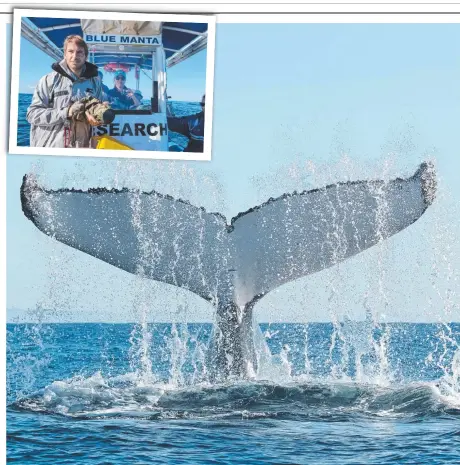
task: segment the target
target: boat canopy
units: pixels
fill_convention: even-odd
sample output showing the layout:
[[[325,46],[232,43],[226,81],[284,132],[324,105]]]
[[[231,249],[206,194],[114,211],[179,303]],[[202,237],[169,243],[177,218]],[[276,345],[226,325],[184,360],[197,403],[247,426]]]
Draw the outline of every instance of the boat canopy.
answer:
[[[165,53],[167,67],[171,67],[190,57],[205,48],[207,44],[207,23],[194,23],[134,21],[87,20],[64,18],[52,18],[31,17],[22,19],[21,30],[22,36],[53,58],[59,60],[63,58],[63,44],[66,37],[70,35],[84,35],[84,33],[127,34],[135,36],[150,36],[161,35],[161,43]],[[90,45],[91,62],[102,67],[114,62],[131,67],[137,65],[144,69],[152,69],[152,54],[147,52],[143,53],[141,48],[137,47],[135,52],[130,46],[115,53],[113,47],[105,50],[103,46],[92,52]]]

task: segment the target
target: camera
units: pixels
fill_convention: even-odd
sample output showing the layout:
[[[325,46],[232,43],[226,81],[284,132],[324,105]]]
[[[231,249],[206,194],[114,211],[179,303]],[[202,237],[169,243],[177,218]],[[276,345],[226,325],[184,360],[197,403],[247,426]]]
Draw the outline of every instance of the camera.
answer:
[[[68,116],[71,119],[75,121],[86,122],[87,120],[86,112],[95,118],[98,123],[103,124],[111,124],[115,118],[115,111],[107,104],[94,97],[86,97],[73,103],[69,109]]]

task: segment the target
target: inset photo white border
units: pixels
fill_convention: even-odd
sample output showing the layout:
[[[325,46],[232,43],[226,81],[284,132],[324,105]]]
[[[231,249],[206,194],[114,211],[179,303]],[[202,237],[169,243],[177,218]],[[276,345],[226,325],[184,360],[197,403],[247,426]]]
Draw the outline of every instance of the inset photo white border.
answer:
[[[213,105],[214,66],[215,44],[215,30],[216,18],[212,15],[199,15],[139,13],[57,10],[14,9],[13,26],[13,39],[10,104],[9,154],[37,155],[111,157],[154,159],[189,160],[200,160],[207,161],[211,160],[211,145]],[[205,119],[204,131],[203,152],[185,151],[180,151],[180,145],[171,147],[167,144],[168,150],[147,150],[143,148],[142,141],[136,141],[139,147],[131,150],[103,149],[63,147],[47,147],[18,145],[19,111],[19,101],[21,82],[21,38],[22,34],[26,37],[33,32],[36,44],[42,38],[48,39],[43,30],[57,32],[67,28],[70,34],[76,34],[69,25],[79,27],[78,24],[63,23],[39,29],[31,21],[28,28],[22,28],[23,18],[65,19],[93,20],[128,21],[143,21],[169,23],[207,23],[207,31],[203,33],[196,33],[197,39],[178,50],[164,46],[165,53],[173,54],[176,60],[184,62],[197,51],[206,50],[205,90],[206,100],[203,108]],[[161,59],[161,54],[151,54],[158,57],[154,60],[150,58],[152,94],[160,95],[157,102],[161,113],[152,113],[148,108],[136,114],[137,110],[120,115],[115,115],[124,119],[121,134],[117,134],[119,127],[113,130],[113,136],[137,134],[140,138],[144,134],[151,139],[141,120],[147,116],[159,116],[167,121],[168,83],[168,69],[165,58]],[[95,57],[94,53],[104,53],[105,57],[99,56],[103,60],[107,60],[107,65],[112,66],[108,60],[107,54],[112,55],[114,44],[107,45],[103,40],[109,40],[118,46],[117,54],[128,57],[130,51],[133,57],[139,54],[136,41],[126,46],[116,42],[119,38],[116,33],[100,34],[99,38],[95,35],[97,45],[88,44],[89,52],[88,61]],[[63,50],[51,43],[47,54],[51,57],[55,56],[54,61],[58,61],[59,51],[63,55]],[[127,69],[137,72],[136,83],[140,81],[145,70],[141,68],[135,71],[135,66],[128,64]],[[168,30],[178,36],[184,32],[179,25],[168,26]],[[99,70],[105,70],[104,77],[111,71],[115,75],[122,70],[100,66]],[[178,117],[190,114],[186,112],[172,115],[168,113],[168,117],[173,116]],[[37,81],[46,73],[42,72],[40,76],[32,76]],[[133,40],[133,34],[124,34],[123,38],[127,37]],[[98,136],[105,130],[107,126],[101,126]],[[163,33],[158,41],[163,48]],[[187,123],[176,118],[176,123]],[[48,46],[44,40],[42,50]],[[155,86],[161,89],[153,91]],[[153,95],[150,103],[154,104]],[[204,47],[202,38],[206,39]],[[165,146],[164,136],[162,146]],[[67,93],[64,98],[69,98]],[[113,137],[108,139],[113,142]],[[50,66],[49,72],[53,72]],[[29,88],[34,87],[29,84]],[[166,88],[166,92],[161,91]]]

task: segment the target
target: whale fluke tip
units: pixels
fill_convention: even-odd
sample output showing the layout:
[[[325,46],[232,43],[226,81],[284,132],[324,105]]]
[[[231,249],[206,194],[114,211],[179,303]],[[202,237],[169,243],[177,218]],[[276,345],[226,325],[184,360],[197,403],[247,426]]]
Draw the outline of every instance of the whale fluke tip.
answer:
[[[424,199],[426,205],[428,206],[432,204],[436,196],[437,186],[436,172],[434,164],[430,161],[426,162],[423,162],[415,174],[415,176],[420,177],[421,181],[421,186]]]
[[[33,210],[30,204],[33,193],[39,188],[38,183],[35,175],[31,174],[25,174],[23,177],[23,181],[20,190],[20,194],[22,209],[25,216],[35,224],[35,218]]]

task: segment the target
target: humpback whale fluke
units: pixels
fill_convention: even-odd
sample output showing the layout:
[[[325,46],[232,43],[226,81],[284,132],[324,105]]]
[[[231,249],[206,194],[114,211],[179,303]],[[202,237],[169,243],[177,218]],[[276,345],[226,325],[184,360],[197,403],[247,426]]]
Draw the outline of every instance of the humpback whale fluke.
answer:
[[[217,376],[247,376],[258,365],[253,343],[252,309],[259,299],[280,285],[332,266],[363,251],[409,226],[422,215],[435,198],[436,180],[432,163],[422,163],[413,176],[386,181],[357,181],[333,184],[322,188],[282,195],[237,215],[227,224],[225,217],[155,191],[147,192],[98,188],[85,191],[72,189],[47,190],[38,184],[33,176],[24,176],[21,192],[23,213],[43,232],[64,243],[129,272],[190,290],[213,304],[217,309],[212,351],[213,363],[218,369]]]

